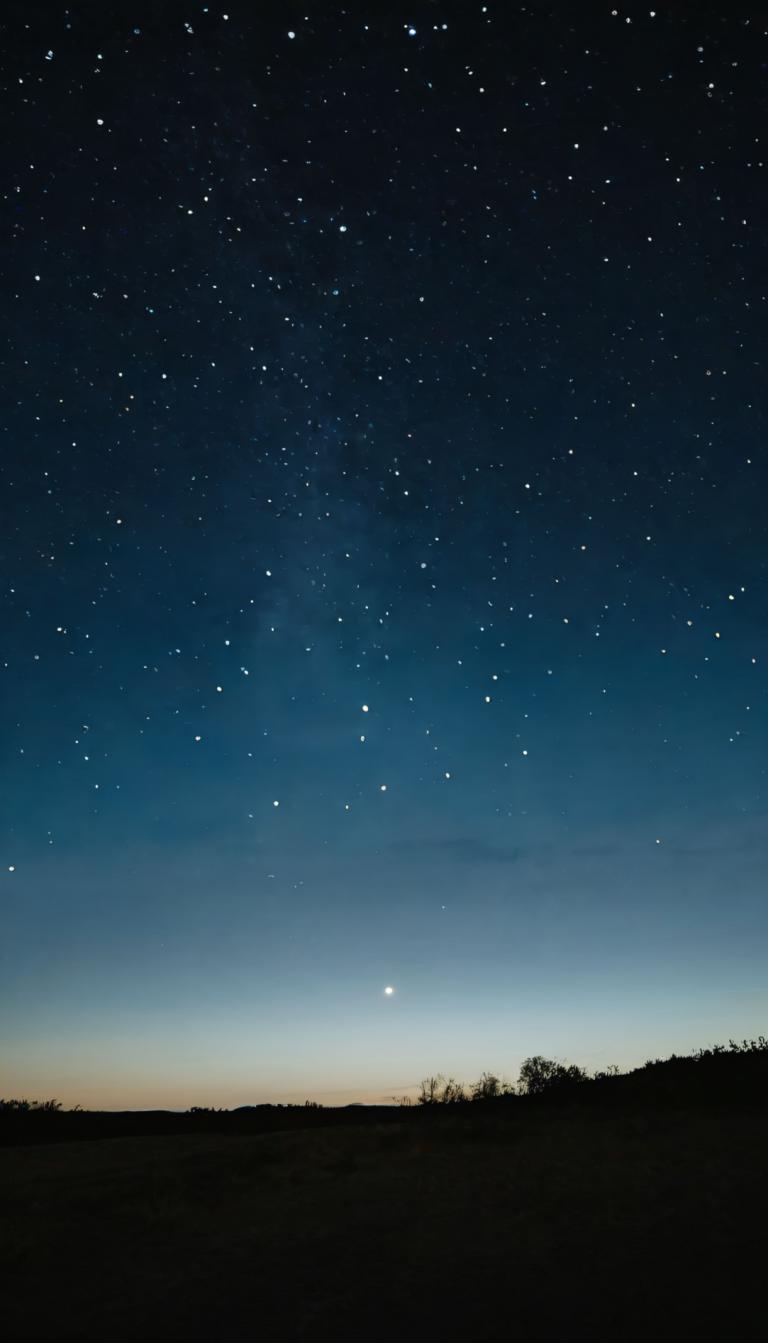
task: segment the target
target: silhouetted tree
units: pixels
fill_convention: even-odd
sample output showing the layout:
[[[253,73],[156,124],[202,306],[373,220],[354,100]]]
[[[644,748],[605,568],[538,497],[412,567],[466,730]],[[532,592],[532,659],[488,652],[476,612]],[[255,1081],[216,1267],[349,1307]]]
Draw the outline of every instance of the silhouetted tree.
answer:
[[[588,1080],[588,1073],[576,1065],[565,1065],[538,1055],[527,1058],[521,1066],[518,1085],[521,1092],[528,1095],[540,1095],[561,1088],[566,1085]]]
[[[443,1079],[442,1075],[437,1075],[422,1080],[420,1084],[420,1091],[417,1099],[420,1105],[435,1105],[441,1103],[443,1086]]]

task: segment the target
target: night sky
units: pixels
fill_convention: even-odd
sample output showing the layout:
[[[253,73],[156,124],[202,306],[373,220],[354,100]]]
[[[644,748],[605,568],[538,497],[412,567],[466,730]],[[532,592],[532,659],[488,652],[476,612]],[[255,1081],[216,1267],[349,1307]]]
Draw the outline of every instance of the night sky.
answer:
[[[0,1092],[111,1107],[390,1098],[437,1070],[470,1081],[487,1067],[514,1079],[522,1057],[538,1052],[592,1066],[623,1065],[766,1028],[766,792],[766,154],[768,35],[754,5],[461,3],[267,5],[6,3],[0,34],[4,138],[0,578],[2,582],[0,857]]]

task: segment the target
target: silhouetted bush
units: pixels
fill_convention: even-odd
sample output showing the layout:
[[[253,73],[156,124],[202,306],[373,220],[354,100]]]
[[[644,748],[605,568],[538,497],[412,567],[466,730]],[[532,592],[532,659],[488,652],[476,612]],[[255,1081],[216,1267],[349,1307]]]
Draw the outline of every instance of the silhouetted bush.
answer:
[[[514,1087],[510,1084],[505,1084],[495,1075],[485,1071],[473,1085],[471,1091],[471,1097],[473,1101],[482,1101],[493,1100],[505,1095],[514,1094]]]
[[[465,1102],[467,1097],[464,1085],[450,1078],[444,1083],[442,1097],[441,1099],[443,1104],[455,1104]]]
[[[0,1112],[21,1114],[36,1113],[52,1114],[61,1111],[61,1104],[58,1100],[52,1099],[41,1101],[31,1101],[24,1099],[0,1099]]]
[[[516,1093],[513,1085],[502,1081],[492,1073],[484,1072],[478,1080],[468,1089],[461,1083],[452,1078],[446,1079],[440,1074],[426,1078],[420,1084],[418,1103],[423,1106],[445,1106],[495,1100]],[[406,1098],[402,1098],[399,1103],[403,1104]]]

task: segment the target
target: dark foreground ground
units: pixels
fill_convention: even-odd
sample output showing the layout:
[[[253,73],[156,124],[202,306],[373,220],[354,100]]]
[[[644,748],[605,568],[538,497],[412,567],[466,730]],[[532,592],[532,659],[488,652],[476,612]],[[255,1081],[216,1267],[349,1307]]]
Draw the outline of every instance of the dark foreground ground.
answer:
[[[572,1109],[499,1116],[449,1116],[350,1127],[250,1135],[145,1136],[9,1148],[0,1151],[2,1315],[7,1337],[59,1339],[317,1339],[676,1338],[763,1339],[766,1331],[768,1243],[768,1124],[764,1113],[599,1113]]]

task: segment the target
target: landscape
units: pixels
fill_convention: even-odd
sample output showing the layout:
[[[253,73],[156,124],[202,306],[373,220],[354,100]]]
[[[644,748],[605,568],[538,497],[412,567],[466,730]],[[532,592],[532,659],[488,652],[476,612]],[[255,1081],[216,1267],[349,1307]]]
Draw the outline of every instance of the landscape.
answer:
[[[527,1060],[520,1086],[506,1090],[488,1073],[462,1095],[443,1079],[425,1079],[417,1104],[397,1107],[255,1107],[234,1112],[90,1114],[4,1102],[0,1108],[3,1315],[14,1336],[79,1338],[204,1337],[244,1331],[275,1339],[430,1337],[496,1339],[502,1331],[546,1338],[758,1338],[767,1302],[768,1042],[761,1037],[590,1079],[580,1069],[538,1058]]]

